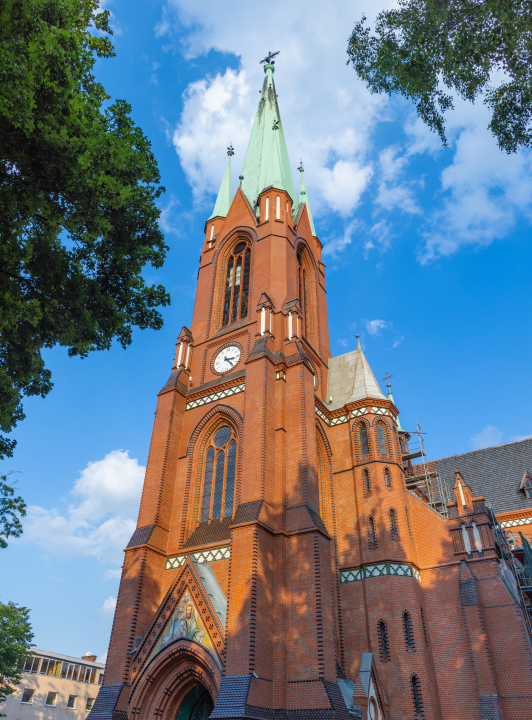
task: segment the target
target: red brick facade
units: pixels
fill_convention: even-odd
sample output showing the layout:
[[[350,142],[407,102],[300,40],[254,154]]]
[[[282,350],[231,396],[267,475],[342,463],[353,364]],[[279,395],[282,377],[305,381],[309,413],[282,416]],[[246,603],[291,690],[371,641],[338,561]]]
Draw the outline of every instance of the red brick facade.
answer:
[[[198,687],[206,688],[214,705],[213,718],[348,718],[348,711],[337,678],[353,682],[351,717],[441,720],[514,720],[532,718],[532,648],[523,616],[498,556],[493,519],[481,498],[472,498],[465,481],[446,519],[406,489],[394,403],[385,399],[363,399],[329,413],[327,402],[327,370],[330,357],[324,268],[319,240],[312,234],[305,205],[294,224],[291,197],[284,191],[269,188],[262,193],[258,219],[239,189],[227,217],[207,221],[192,324],[180,333],[172,375],[159,394],[137,529],[127,547],[103,686],[90,718],[186,720],[186,704]],[[203,490],[215,432],[229,426],[237,445],[232,514],[201,522]],[[244,318],[222,325],[228,256],[240,242],[246,242],[251,253],[248,309]],[[186,636],[161,646],[161,639],[176,611],[185,591],[204,630],[203,641]],[[217,374],[213,362],[221,347],[240,346],[239,363],[226,374]],[[225,609],[216,609],[213,577],[226,599]],[[197,553],[220,550],[218,559],[200,563]],[[305,268],[306,300],[300,297],[299,265]],[[362,455],[360,422],[367,428],[368,452]],[[378,422],[384,429],[385,453],[377,437]],[[281,207],[265,219],[265,199],[271,208]]]

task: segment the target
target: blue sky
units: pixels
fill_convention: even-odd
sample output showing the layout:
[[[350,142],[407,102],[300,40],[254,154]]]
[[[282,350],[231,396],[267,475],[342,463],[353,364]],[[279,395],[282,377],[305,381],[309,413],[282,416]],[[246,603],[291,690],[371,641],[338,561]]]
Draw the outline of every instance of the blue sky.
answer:
[[[385,4],[350,1],[253,4],[235,0],[230,5],[209,0],[109,0],[117,57],[97,63],[97,76],[111,96],[131,102],[134,118],[151,140],[167,191],[161,202],[161,222],[170,250],[165,267],[146,276],[165,285],[173,298],[161,332],[135,332],[132,347],[95,354],[86,360],[70,359],[60,347],[45,353],[55,384],[49,397],[25,402],[27,418],[16,430],[17,448],[13,458],[2,463],[2,472],[14,471],[18,489],[29,505],[24,536],[0,553],[1,597],[30,607],[37,647],[77,656],[89,650],[103,657],[107,649],[124,547],[134,529],[158,391],[170,373],[177,334],[191,319],[203,225],[213,206],[230,142],[234,143],[233,178],[237,183],[262,81],[260,61],[269,50],[280,50],[275,77],[292,170],[304,159],[307,189],[326,262],[331,349],[334,356],[354,348],[356,332],[378,380],[390,371],[403,428],[422,424],[429,457],[436,458],[531,435],[530,330],[530,224],[532,208],[532,153],[504,156],[486,129],[489,120],[484,107],[457,102],[448,124],[450,147],[444,151],[403,100],[370,95],[346,63],[345,47],[353,23],[366,10],[370,20]]]

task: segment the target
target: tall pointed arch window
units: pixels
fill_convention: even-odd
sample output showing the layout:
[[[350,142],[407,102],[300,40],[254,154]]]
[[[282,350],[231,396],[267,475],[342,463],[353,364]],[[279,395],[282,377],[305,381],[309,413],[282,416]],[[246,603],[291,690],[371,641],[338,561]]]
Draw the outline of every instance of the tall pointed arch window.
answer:
[[[222,517],[232,516],[233,512],[234,492],[236,469],[237,441],[234,431],[229,425],[223,425],[211,437],[206,454],[203,487],[201,522],[211,519],[218,519]]]
[[[247,242],[240,242],[233,249],[228,259],[226,268],[224,290],[223,316],[222,325],[226,325],[247,316],[248,310],[251,254],[251,250]]]
[[[367,431],[366,427],[364,423],[360,423],[359,427],[359,431],[360,451],[362,455],[368,455],[369,451]]]
[[[307,339],[312,340],[313,330],[311,298],[312,296],[310,274],[310,264],[306,252],[302,248],[298,253],[298,292],[301,308],[303,327],[303,334]]]
[[[317,438],[317,453],[318,467],[319,489],[319,500],[320,514],[323,521],[326,522],[326,479],[324,453]]]
[[[399,539],[399,530],[398,526],[397,515],[395,509],[391,508],[389,512],[390,522],[390,528],[392,539],[397,540]]]
[[[418,676],[414,674],[411,678],[411,687],[412,697],[416,720],[424,717],[423,706],[420,683]]]

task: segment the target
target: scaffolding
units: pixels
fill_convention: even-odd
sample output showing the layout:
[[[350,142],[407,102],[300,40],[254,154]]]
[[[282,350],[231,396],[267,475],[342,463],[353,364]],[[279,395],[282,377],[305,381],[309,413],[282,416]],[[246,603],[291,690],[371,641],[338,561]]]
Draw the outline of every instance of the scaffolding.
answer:
[[[530,636],[532,639],[532,576],[526,572],[523,563],[523,549],[516,535],[510,531],[506,531],[501,528],[492,509],[488,507],[488,512],[494,527],[496,536],[496,551],[500,558],[509,568],[513,573],[516,579],[516,585],[525,621]]]
[[[416,422],[416,431],[403,431],[401,443],[403,466],[408,491],[418,497],[431,507],[443,517],[448,518],[447,504],[451,501],[448,487],[441,478],[434,463],[428,463],[425,449],[424,434],[419,423]],[[419,458],[420,462],[414,465],[411,460]]]

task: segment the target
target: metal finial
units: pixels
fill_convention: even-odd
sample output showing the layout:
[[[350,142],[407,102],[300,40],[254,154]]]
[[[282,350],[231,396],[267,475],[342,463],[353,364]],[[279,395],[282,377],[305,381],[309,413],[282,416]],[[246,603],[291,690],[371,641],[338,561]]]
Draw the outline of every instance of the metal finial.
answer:
[[[304,172],[304,169],[302,160],[300,160],[300,164],[297,169],[302,173]]]
[[[273,52],[273,54],[270,50],[268,54],[263,60],[261,60],[259,64],[274,64],[274,62],[273,58],[278,55],[280,51]]]
[[[278,130],[279,128],[279,120],[276,118],[273,123],[272,128],[274,130]]]
[[[358,334],[355,335],[355,336],[357,340],[359,339],[360,335]]]
[[[244,178],[243,174],[242,176],[241,174],[239,177],[239,187],[242,187],[242,182]]]
[[[234,155],[234,149],[232,143],[230,143],[230,145],[227,149],[227,153],[230,157]]]
[[[386,372],[386,374],[384,378],[383,377],[383,381],[387,381],[389,386],[390,383],[389,382],[394,376]]]

